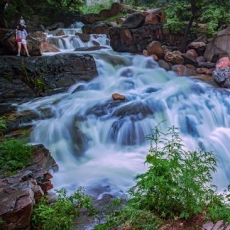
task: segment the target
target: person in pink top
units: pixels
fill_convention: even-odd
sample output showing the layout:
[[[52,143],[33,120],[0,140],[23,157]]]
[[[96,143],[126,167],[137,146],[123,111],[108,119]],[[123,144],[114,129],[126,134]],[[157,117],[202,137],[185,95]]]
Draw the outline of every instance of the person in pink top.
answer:
[[[19,24],[17,27],[16,32],[16,39],[18,48],[18,52],[17,56],[20,56],[21,50],[21,46],[22,44],[24,48],[27,56],[30,56],[28,51],[26,38],[28,34],[26,30]]]

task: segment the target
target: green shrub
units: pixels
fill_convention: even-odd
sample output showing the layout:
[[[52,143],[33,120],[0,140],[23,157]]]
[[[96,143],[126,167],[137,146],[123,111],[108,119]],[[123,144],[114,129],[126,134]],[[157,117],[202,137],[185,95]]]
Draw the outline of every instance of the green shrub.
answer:
[[[216,170],[217,161],[213,153],[199,150],[195,151],[187,151],[183,149],[182,142],[175,128],[173,127],[168,130],[168,133],[161,133],[158,128],[155,129],[155,133],[149,136],[152,142],[148,155],[147,155],[145,163],[149,165],[149,170],[145,173],[137,176],[136,180],[137,182],[135,186],[131,188],[129,192],[132,197],[130,201],[133,205],[140,209],[146,209],[154,211],[159,216],[164,219],[176,217],[185,218],[190,218],[195,214],[201,212],[206,206],[214,192],[206,185],[212,181],[212,177],[211,173]]]
[[[35,206],[34,211],[32,217],[32,222],[34,226],[40,229],[45,230],[71,230],[73,226],[73,219],[79,215],[79,208],[87,208],[90,215],[94,213],[92,202],[89,196],[84,195],[82,187],[80,187],[74,194],[68,197],[65,189],[56,190],[58,197],[54,204],[49,204],[47,198],[43,197],[39,203]]]
[[[136,177],[136,183],[133,187],[129,189],[130,198],[125,207],[121,210],[116,211],[110,214],[107,218],[107,222],[99,225],[96,229],[113,229],[112,227],[117,226],[121,227],[125,226],[129,229],[158,229],[159,225],[165,220],[182,218],[187,219],[192,217],[196,214],[206,213],[206,216],[214,221],[223,220],[230,223],[230,195],[216,194],[215,190],[216,186],[210,185],[212,180],[212,173],[216,171],[217,161],[215,155],[211,152],[206,152],[201,150],[191,151],[184,150],[184,147],[175,127],[169,128],[167,133],[160,132],[158,126],[154,129],[154,133],[148,136],[151,141],[150,149],[145,162],[149,166],[147,172],[141,174]]]
[[[18,170],[30,164],[32,157],[32,152],[34,148],[30,145],[24,144],[19,140],[10,138],[2,141],[0,141],[0,167],[6,174],[10,174],[14,173]]]

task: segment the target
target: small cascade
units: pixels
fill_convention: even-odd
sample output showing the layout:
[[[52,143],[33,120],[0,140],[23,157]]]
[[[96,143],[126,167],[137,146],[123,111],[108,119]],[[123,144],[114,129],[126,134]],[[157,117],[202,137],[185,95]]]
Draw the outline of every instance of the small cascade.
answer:
[[[102,46],[108,48],[106,49],[111,49],[109,40],[106,34],[91,34],[86,36],[90,36],[89,37],[87,41],[82,41],[79,35],[80,33],[81,35],[81,28],[71,28],[69,29],[58,29],[59,33],[64,35],[53,35],[52,33],[48,33],[47,36],[47,41],[51,44],[58,48],[60,51],[65,52],[71,52],[78,48]],[[57,32],[54,34],[58,34]]]

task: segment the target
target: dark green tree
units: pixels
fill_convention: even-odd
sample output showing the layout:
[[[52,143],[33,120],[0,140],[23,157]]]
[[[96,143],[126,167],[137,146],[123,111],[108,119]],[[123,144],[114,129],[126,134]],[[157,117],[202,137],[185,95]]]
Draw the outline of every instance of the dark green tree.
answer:
[[[5,9],[7,5],[7,0],[2,0],[0,3],[0,28],[6,28],[5,17],[4,15]]]
[[[79,8],[79,6],[80,6],[85,2],[82,0],[46,0],[52,5],[58,5],[60,7],[65,8],[69,8],[75,10]]]
[[[166,2],[165,5],[167,18],[167,22],[165,26],[175,32],[182,30],[184,31],[184,37],[182,41],[182,45],[181,49],[184,50],[190,34],[191,33],[191,29],[195,27],[199,23],[205,23],[207,27],[207,32],[206,30],[207,35],[213,36],[215,32],[219,30],[222,25],[230,22],[230,17],[229,12],[230,2],[225,0],[221,1],[222,0],[215,0],[211,2],[207,0],[172,0]]]
[[[0,28],[7,28],[15,27],[19,20],[22,14],[26,22],[30,20],[32,16],[36,15],[39,20],[40,24],[47,23],[47,24],[54,23],[58,19],[63,19],[59,16],[65,16],[79,10],[80,7],[84,4],[83,0],[45,0],[41,1],[33,0],[0,0]]]

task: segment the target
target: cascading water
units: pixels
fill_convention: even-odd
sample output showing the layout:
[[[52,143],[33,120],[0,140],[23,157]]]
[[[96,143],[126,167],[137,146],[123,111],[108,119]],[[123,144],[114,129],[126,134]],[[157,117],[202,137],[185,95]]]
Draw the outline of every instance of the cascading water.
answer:
[[[108,192],[118,195],[122,194],[134,183],[133,179],[137,174],[145,171],[147,166],[143,164],[151,143],[144,137],[152,133],[152,129],[161,122],[160,127],[164,132],[169,127],[174,126],[178,127],[179,133],[187,149],[193,150],[202,145],[206,151],[213,151],[219,159],[218,172],[214,174],[214,183],[221,189],[225,189],[230,179],[228,167],[230,160],[230,98],[227,91],[215,89],[210,85],[188,77],[178,77],[172,72],[168,72],[161,68],[151,58],[138,55],[132,55],[127,53],[119,54],[109,49],[88,52],[95,58],[98,71],[98,77],[88,83],[82,82],[73,85],[67,92],[39,99],[20,105],[18,109],[23,110],[32,109],[38,112],[43,118],[42,111],[46,108],[50,110],[52,116],[36,122],[31,135],[31,142],[44,144],[50,151],[59,166],[59,171],[54,174],[53,182],[55,189],[64,187],[72,191],[82,185],[87,191],[100,190],[97,195]],[[124,95],[126,99],[122,101],[115,101],[111,98],[113,93],[118,93]]]

